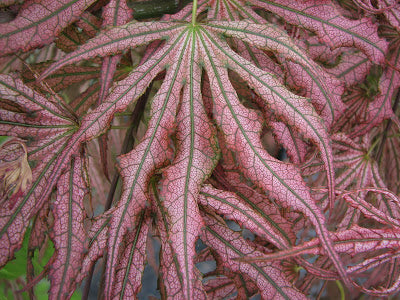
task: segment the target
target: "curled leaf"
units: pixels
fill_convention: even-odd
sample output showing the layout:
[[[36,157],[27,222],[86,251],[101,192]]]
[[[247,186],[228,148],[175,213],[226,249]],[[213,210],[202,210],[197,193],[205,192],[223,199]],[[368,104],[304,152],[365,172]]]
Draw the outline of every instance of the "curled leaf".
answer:
[[[0,145],[0,178],[2,183],[0,187],[0,198],[1,202],[5,201],[8,198],[18,193],[25,193],[25,192],[32,181],[32,172],[27,160],[27,149],[24,143],[24,141],[18,138],[6,137],[0,137],[4,139]]]

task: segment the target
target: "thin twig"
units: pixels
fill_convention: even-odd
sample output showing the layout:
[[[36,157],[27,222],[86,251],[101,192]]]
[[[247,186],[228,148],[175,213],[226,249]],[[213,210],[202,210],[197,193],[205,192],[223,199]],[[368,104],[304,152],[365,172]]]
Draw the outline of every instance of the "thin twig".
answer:
[[[320,300],[321,297],[323,292],[325,289],[327,285],[328,281],[324,281],[324,282],[317,296],[316,295],[316,300]]]

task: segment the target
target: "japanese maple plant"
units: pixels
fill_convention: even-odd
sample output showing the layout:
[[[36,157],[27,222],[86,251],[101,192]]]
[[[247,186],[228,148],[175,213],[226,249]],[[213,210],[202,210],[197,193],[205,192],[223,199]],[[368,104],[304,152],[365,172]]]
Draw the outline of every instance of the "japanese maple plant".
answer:
[[[195,0],[185,6],[180,2],[176,14],[140,16],[139,6],[147,2],[77,0],[2,0],[2,14],[10,17],[0,25],[0,180],[0,266],[5,267],[27,240],[27,270],[18,287],[35,297],[33,287],[43,278],[49,279],[49,299],[67,299],[78,289],[82,289],[86,298],[93,272],[102,272],[100,298],[105,299],[130,299],[138,297],[144,283],[142,277],[145,267],[152,268],[157,275],[158,293],[161,298],[188,299],[244,299],[259,295],[263,299],[301,299],[341,293],[343,297],[395,295],[400,289],[400,138],[399,134],[400,62],[400,3],[395,0]],[[45,246],[55,250],[41,270],[35,269],[33,261]]]

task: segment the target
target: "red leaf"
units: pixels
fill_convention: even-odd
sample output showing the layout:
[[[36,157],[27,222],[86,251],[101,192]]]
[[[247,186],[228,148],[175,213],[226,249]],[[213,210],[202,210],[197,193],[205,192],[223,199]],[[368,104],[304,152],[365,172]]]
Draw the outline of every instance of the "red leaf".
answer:
[[[201,219],[196,202],[199,194],[201,185],[210,174],[217,162],[217,144],[214,127],[208,119],[202,104],[200,91],[201,73],[199,62],[199,53],[195,51],[195,39],[189,36],[184,48],[192,50],[182,58],[182,68],[188,69],[184,74],[180,74],[187,82],[183,89],[182,100],[177,117],[177,152],[171,165],[163,173],[164,179],[161,184],[160,196],[168,212],[170,225],[170,239],[182,272],[184,293],[185,298],[193,298],[193,271],[194,265],[193,258],[195,254],[195,242],[199,236],[202,225]],[[186,174],[191,174],[188,178]],[[170,97],[169,102],[173,101]]]
[[[125,0],[119,1],[113,0],[103,9],[103,26],[106,27],[111,25],[114,26],[122,25],[126,23],[130,20],[132,15],[132,11],[127,5]],[[110,57],[105,57],[102,64],[100,80],[100,90],[99,97],[97,103],[98,105],[102,103],[107,96],[110,88],[112,84],[114,75],[117,68],[117,65],[121,59],[121,55],[117,55]],[[106,133],[100,137],[100,152],[104,174],[108,178],[107,143],[107,133]]]
[[[81,13],[95,1],[93,0],[63,0],[51,1],[40,0],[36,1],[29,1],[24,4],[16,19],[6,24],[3,24],[0,29],[0,52],[2,55],[12,53],[21,50],[26,51],[36,47],[48,44],[53,41],[60,31],[78,18]]]
[[[147,186],[150,178],[156,169],[165,164],[171,150],[169,146],[167,137],[173,129],[175,117],[179,101],[177,97],[181,88],[181,83],[176,81],[172,81],[179,69],[180,60],[174,60],[177,62],[170,69],[163,84],[160,88],[152,103],[152,109],[150,122],[146,133],[141,142],[129,153],[120,157],[120,172],[123,179],[123,192],[120,200],[117,204],[111,218],[108,246],[108,255],[105,282],[105,297],[111,297],[111,289],[114,283],[115,271],[116,266],[114,262],[117,261],[119,253],[118,249],[124,235],[129,228],[133,228],[135,224],[135,219],[140,211],[144,208],[147,197]],[[168,94],[170,96],[169,101],[165,101]],[[184,48],[182,44],[181,54]],[[135,201],[132,201],[132,197],[135,197]],[[173,82],[172,86],[168,83]],[[124,216],[132,216],[129,218]]]
[[[217,52],[216,56],[226,56],[231,68],[251,86],[256,92],[260,96],[258,104],[263,108],[265,115],[270,110],[279,117],[283,118],[285,122],[294,127],[317,144],[320,149],[327,171],[328,186],[330,190],[330,206],[333,207],[334,203],[334,187],[332,155],[328,142],[327,130],[323,123],[321,118],[315,111],[305,98],[300,97],[291,93],[269,74],[264,72],[253,66],[247,67],[249,63],[224,45],[218,47],[222,50]],[[309,68],[310,72],[319,76],[320,70],[318,66],[307,58],[290,40],[288,36],[284,33],[271,26],[250,24],[246,22],[240,22],[235,24],[216,25],[212,25],[217,30],[229,35],[237,36],[256,46],[264,48],[264,41],[260,35],[267,39],[271,39],[271,43],[266,46],[267,50],[274,50],[281,53],[292,60],[296,61]],[[212,42],[219,44],[217,37],[210,37]],[[286,43],[279,43],[275,40],[286,40]]]
[[[202,236],[205,243],[214,248],[220,258],[223,265],[235,272],[242,272],[248,275],[256,284],[262,297],[266,299],[305,299],[305,296],[300,293],[286,278],[276,263],[262,264],[263,265],[242,263],[235,261],[234,258],[252,255],[261,255],[261,253],[249,245],[238,233],[234,232],[218,221],[207,215],[202,216],[207,226]]]
[[[366,118],[366,124],[358,124],[353,130],[351,134],[353,136],[359,136],[364,134],[374,127],[381,123],[383,120],[394,117],[392,106],[392,98],[396,90],[400,85],[400,71],[393,68],[394,66],[398,66],[400,62],[400,46],[398,46],[394,49],[389,62],[392,67],[385,70],[381,77],[379,85],[380,93],[369,105]]]
[[[400,234],[398,230],[384,229],[369,229],[360,227],[357,225],[353,225],[349,230],[345,230],[334,233],[331,234],[335,249],[340,253],[346,253],[352,256],[365,252],[371,252],[377,250],[387,249],[392,250],[398,249],[400,242]],[[240,261],[253,262],[257,262],[275,260],[286,259],[290,257],[307,254],[318,255],[324,255],[324,251],[320,244],[319,239],[314,239],[310,241],[294,247],[290,249],[277,252],[258,257],[251,258],[247,257]]]
[[[71,161],[71,167],[61,176],[57,184],[57,196],[56,200],[53,204],[51,210],[54,217],[54,223],[51,235],[55,248],[55,259],[50,268],[49,277],[51,284],[49,292],[50,297],[59,299],[67,297],[71,290],[75,290],[74,281],[75,277],[78,275],[83,258],[84,251],[86,248],[86,233],[83,227],[83,222],[86,216],[84,205],[84,197],[87,192],[87,184],[85,178],[85,171],[86,167],[84,162],[79,156]],[[65,212],[68,212],[68,217],[65,217]]]
[[[170,239],[169,234],[170,232],[167,212],[163,206],[156,192],[154,196],[153,207],[157,214],[157,228],[160,235],[161,241],[160,270],[160,292],[163,297],[168,297],[168,295],[173,295],[183,298],[186,291],[184,287],[184,279],[180,270],[180,266],[171,243],[169,241]],[[206,299],[206,295],[201,282],[201,278],[197,269],[193,268],[191,277],[194,278],[192,294],[193,292],[195,299]]]
[[[332,68],[326,68],[327,72],[335,76],[340,79],[348,86],[356,84],[363,81],[369,72],[372,65],[372,62],[363,54],[359,52],[343,52],[340,57],[340,61],[337,65]]]
[[[286,226],[290,224],[285,224],[283,219],[281,220],[283,224],[269,223],[250,207],[246,205],[233,193],[225,192],[215,189],[210,186],[204,186],[202,189],[202,193],[199,199],[202,205],[211,207],[219,214],[224,216],[228,219],[234,220],[240,224],[242,224],[251,231],[263,237],[268,241],[281,249],[286,248],[290,245],[280,232],[284,230],[290,233],[290,229]]]
[[[32,171],[33,176],[32,183],[23,195],[19,195],[12,208],[2,205],[0,212],[0,265],[4,265],[13,255],[14,251],[20,247],[26,229],[29,224],[29,220],[40,210],[55,184],[58,177],[52,177],[57,167],[61,168],[62,163],[58,161],[60,154],[66,147],[69,138],[75,130],[75,122],[69,118],[70,114],[55,104],[52,98],[48,99],[26,86],[20,81],[6,75],[0,75],[0,95],[2,99],[0,106],[0,135],[8,135],[26,137],[28,150],[28,160],[36,164]],[[7,110],[12,102],[15,109]]]
[[[116,270],[116,278],[113,290],[113,299],[117,298],[121,299],[126,298],[135,298],[140,290],[142,281],[142,274],[144,270],[145,261],[147,256],[146,251],[147,237],[149,228],[151,225],[151,218],[143,212],[138,221],[135,231],[128,232],[123,243],[121,255]]]
[[[285,21],[305,28],[315,32],[323,42],[332,48],[347,46],[350,47],[356,47],[363,51],[369,58],[372,62],[381,63],[384,61],[387,48],[387,43],[377,35],[376,25],[372,23],[371,19],[365,18],[358,20],[350,20],[340,15],[334,4],[327,0],[320,0],[316,2],[312,0],[302,1],[297,1],[281,0],[277,1],[257,0],[250,0],[251,4],[268,10],[282,17]]]
[[[281,162],[273,158],[263,149],[259,137],[261,126],[259,116],[253,111],[248,110],[240,104],[235,91],[229,82],[226,69],[222,67],[218,59],[221,54],[203,41],[202,50],[205,61],[206,68],[215,71],[208,73],[213,94],[215,115],[217,124],[223,133],[229,149],[236,152],[241,171],[258,186],[266,192],[271,192],[272,196],[280,201],[285,205],[301,211],[309,218],[316,228],[317,233],[322,240],[325,247],[344,281],[350,286],[346,274],[338,256],[332,248],[328,233],[324,225],[325,221],[323,215],[312,199],[297,169],[292,165]],[[217,53],[210,53],[211,49]]]
[[[342,279],[347,286],[367,276],[362,292],[380,296],[396,292],[400,285],[398,258],[399,197],[385,187],[397,188],[397,132],[390,128],[392,123],[400,124],[391,107],[394,94],[399,85],[398,67],[398,34],[394,28],[397,8],[382,0],[371,3],[362,0],[337,6],[328,0],[298,2],[259,0],[199,0],[196,13],[190,4],[179,12],[156,21],[127,23],[132,13],[125,0],[98,1],[95,6],[83,0],[48,3],[43,0],[29,0],[21,9],[20,16],[4,26],[5,33],[0,38],[5,54],[38,47],[58,37],[56,45],[70,53],[61,59],[53,55],[50,47],[23,55],[23,63],[29,70],[38,62],[49,59],[56,60],[38,80],[48,77],[48,86],[35,86],[47,94],[47,98],[17,80],[18,74],[0,75],[0,135],[8,135],[24,144],[20,156],[11,147],[0,154],[0,162],[22,156],[23,165],[0,167],[0,178],[7,178],[5,197],[0,205],[0,266],[11,259],[33,217],[38,215],[31,236],[29,257],[47,235],[54,241],[55,254],[36,280],[33,268],[28,269],[29,288],[48,273],[51,282],[50,297],[67,299],[103,255],[105,264],[103,278],[104,298],[138,298],[145,264],[151,227],[152,240],[161,239],[160,266],[153,257],[148,264],[158,272],[159,289],[163,298],[251,298],[259,291],[262,298],[303,298],[323,280]],[[113,180],[116,191],[100,184],[97,171],[86,172],[86,143],[109,132],[124,135],[114,125],[131,111],[143,93],[149,104],[140,116],[140,127],[134,135],[133,150],[119,157],[120,184]],[[103,199],[114,197],[110,209],[89,221],[85,215],[86,195],[91,189],[97,207]],[[283,262],[247,262],[235,260],[249,255],[279,257]],[[276,160],[278,144],[288,153],[291,163]],[[11,56],[1,59],[2,72],[8,72],[14,61]],[[119,151],[120,147],[104,143],[101,153]],[[314,264],[295,253],[319,255]],[[216,264],[215,270],[201,272],[206,263]],[[78,74],[83,70],[101,70],[101,74]],[[53,222],[44,222],[51,204]],[[225,223],[233,227],[242,226],[243,232],[233,232]],[[32,183],[26,173],[15,171],[32,169]],[[47,40],[41,39],[48,29],[54,29]],[[131,144],[132,137],[129,133],[123,145]],[[88,189],[86,173],[94,184]],[[299,276],[298,268],[304,268],[307,274]],[[79,86],[79,96],[69,91]],[[382,169],[390,162],[395,168]],[[103,12],[103,24],[97,17]],[[83,227],[89,226],[87,238]],[[330,219],[323,212],[329,209]],[[147,4],[131,3],[135,7]],[[30,85],[34,76],[26,79]]]

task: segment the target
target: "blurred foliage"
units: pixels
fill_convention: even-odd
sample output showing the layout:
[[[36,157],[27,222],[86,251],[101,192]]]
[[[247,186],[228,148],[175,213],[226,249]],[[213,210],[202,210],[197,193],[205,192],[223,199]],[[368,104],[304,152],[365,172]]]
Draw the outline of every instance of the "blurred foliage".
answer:
[[[27,229],[21,249],[15,253],[15,259],[7,263],[0,271],[0,300],[16,300],[18,299],[29,300],[28,292],[20,292],[25,287],[26,279],[27,258],[30,229]],[[54,252],[54,248],[52,243],[49,240],[41,251],[36,250],[32,261],[36,274],[40,274],[48,261],[52,256]],[[47,279],[43,279],[35,286],[34,291],[35,295],[38,300],[44,300],[48,299],[48,294],[47,294],[50,284]],[[77,300],[81,299],[81,293],[78,288],[70,299]]]

